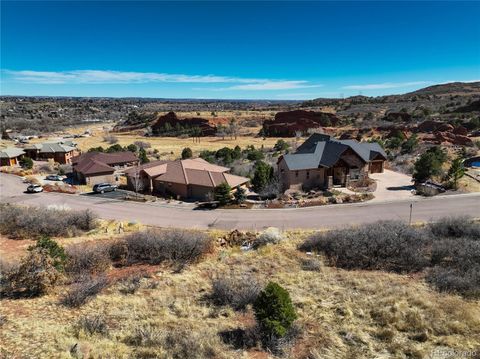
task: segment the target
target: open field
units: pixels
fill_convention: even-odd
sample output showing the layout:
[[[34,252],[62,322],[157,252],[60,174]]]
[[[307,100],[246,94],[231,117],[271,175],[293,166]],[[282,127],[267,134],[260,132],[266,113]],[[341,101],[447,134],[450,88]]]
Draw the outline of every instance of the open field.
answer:
[[[302,269],[302,261],[307,257],[295,248],[308,233],[290,231],[288,241],[256,251],[243,252],[236,248],[218,248],[202,262],[191,266],[179,273],[174,273],[170,268],[159,266],[141,266],[126,268],[110,269],[107,274],[113,280],[136,274],[143,276],[139,290],[133,294],[121,294],[119,284],[115,284],[80,309],[68,309],[57,302],[66,289],[60,285],[52,294],[39,298],[2,301],[2,327],[0,338],[3,358],[70,358],[74,357],[95,358],[187,358],[269,358],[269,354],[256,347],[244,350],[236,350],[222,341],[218,333],[239,328],[247,328],[254,323],[252,311],[236,312],[228,307],[216,307],[205,298],[211,290],[211,278],[233,275],[247,276],[264,283],[273,280],[285,287],[290,292],[299,317],[297,321],[301,333],[295,345],[288,349],[286,357],[293,358],[420,358],[433,356],[432,352],[453,349],[465,351],[478,349],[480,342],[480,306],[475,302],[454,295],[440,294],[427,287],[421,276],[400,275],[373,271],[348,271],[322,265],[320,271],[309,271]],[[106,319],[108,334],[89,334],[77,327],[80,317],[98,315]],[[133,344],[132,339],[141,330],[155,333],[160,337],[151,337],[151,343]],[[167,333],[172,333],[177,341],[175,348],[168,348],[167,344],[154,344]],[[70,352],[76,344],[76,353],[73,357]],[[211,236],[218,237],[221,232],[211,232]]]
[[[190,138],[164,137],[146,137],[142,136],[137,133],[111,133],[118,138],[118,143],[123,146],[131,144],[137,141],[145,142],[151,145],[150,151],[157,150],[162,159],[174,159],[180,157],[181,151],[186,147],[190,147],[196,156],[203,150],[217,150],[225,146],[233,148],[237,145],[243,148],[249,145],[253,145],[257,148],[261,148],[262,146],[271,148],[277,142],[278,138],[265,138],[254,136],[239,136],[235,139],[227,136],[225,138],[219,137],[201,137],[199,142],[195,142]],[[93,134],[89,137],[82,137],[73,139],[82,151],[87,151],[89,148],[101,146],[105,148],[109,147],[111,144],[105,141],[103,137],[108,134],[108,129],[112,129],[113,123],[108,123],[99,125],[85,126],[72,128],[67,132],[70,134],[80,134],[87,130]],[[38,143],[56,140],[63,137],[59,134],[44,138],[32,139],[30,143]],[[4,147],[11,146],[11,141],[0,140],[0,146]],[[252,132],[258,133],[259,127]]]

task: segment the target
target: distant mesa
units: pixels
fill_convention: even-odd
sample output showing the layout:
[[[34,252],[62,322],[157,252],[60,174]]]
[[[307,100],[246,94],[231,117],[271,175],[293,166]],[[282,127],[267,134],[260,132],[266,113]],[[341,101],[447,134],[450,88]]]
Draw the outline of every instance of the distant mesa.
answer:
[[[309,111],[301,110],[293,110],[295,111],[278,112],[273,120],[266,120],[263,124],[263,135],[270,137],[294,137],[299,132],[306,134],[311,129],[315,129],[325,127],[337,126],[340,122],[339,118],[333,114],[324,112]]]

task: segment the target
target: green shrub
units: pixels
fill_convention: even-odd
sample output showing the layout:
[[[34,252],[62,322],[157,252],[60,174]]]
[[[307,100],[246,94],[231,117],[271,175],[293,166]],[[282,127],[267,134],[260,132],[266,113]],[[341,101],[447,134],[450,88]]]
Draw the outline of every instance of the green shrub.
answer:
[[[19,162],[20,166],[24,169],[32,169],[33,167],[33,160],[29,157],[22,157]]]
[[[274,146],[274,150],[277,151],[286,151],[290,146],[285,140],[281,139],[279,139]]]
[[[181,157],[182,159],[186,159],[191,158],[193,157],[193,153],[191,149],[187,147],[182,150]]]
[[[253,187],[256,192],[260,192],[265,189],[272,179],[274,175],[273,167],[262,161],[257,161],[255,164],[254,176],[251,182]]]
[[[286,336],[297,316],[288,291],[286,290],[276,283],[270,282],[260,293],[255,301],[253,306],[256,319],[263,334],[267,338],[275,337],[280,338]]]
[[[48,254],[52,260],[53,266],[59,271],[63,271],[67,257],[64,248],[56,242],[48,237],[44,236],[38,240],[35,246],[30,246],[28,251],[32,251],[36,249],[44,249]]]
[[[245,202],[246,198],[246,191],[243,187],[239,186],[237,186],[234,195],[235,201],[240,204],[241,203]]]

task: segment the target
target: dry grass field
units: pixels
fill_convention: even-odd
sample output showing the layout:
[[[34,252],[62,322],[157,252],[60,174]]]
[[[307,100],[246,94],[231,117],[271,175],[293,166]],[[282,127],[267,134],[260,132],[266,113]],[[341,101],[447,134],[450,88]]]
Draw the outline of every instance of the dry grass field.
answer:
[[[96,298],[79,309],[70,309],[59,304],[59,299],[66,289],[62,286],[57,286],[54,292],[44,297],[18,300],[4,299],[1,303],[1,320],[0,347],[4,358],[269,358],[270,354],[257,347],[238,350],[224,343],[219,334],[224,331],[251,327],[254,322],[252,311],[236,312],[229,307],[216,307],[206,299],[211,290],[211,279],[235,274],[255,278],[261,283],[276,281],[289,291],[298,314],[297,323],[302,332],[295,343],[284,356],[288,358],[420,358],[437,357],[432,354],[435,350],[457,349],[465,351],[478,349],[480,345],[480,307],[478,302],[466,300],[458,296],[437,293],[427,286],[420,276],[399,275],[376,271],[348,271],[322,265],[319,271],[303,270],[302,261],[308,256],[295,249],[307,233],[291,232],[288,240],[276,245],[267,246],[255,251],[242,251],[238,248],[218,248],[204,260],[178,273],[167,267],[145,265],[108,270],[107,275],[116,280],[135,274],[142,275],[140,287],[134,294],[123,294],[119,283],[112,285]],[[78,326],[80,318],[97,315],[106,319],[107,329],[103,334],[90,334]],[[212,236],[219,237],[221,232],[209,232]],[[103,241],[115,236],[106,234]],[[99,235],[95,235],[95,240],[101,240]],[[68,239],[60,241],[66,245]]]
[[[264,147],[271,148],[279,138],[264,138],[251,135],[243,135],[239,136],[235,139],[227,136],[225,138],[219,137],[201,137],[199,142],[195,142],[190,138],[162,137],[146,137],[133,132],[131,133],[110,133],[117,138],[120,145],[125,146],[138,141],[146,142],[152,146],[147,151],[157,150],[162,159],[174,159],[180,157],[182,149],[189,146],[196,156],[203,150],[217,150],[223,147],[228,147],[232,148],[237,145],[244,149],[247,145],[252,145],[258,148]],[[69,134],[80,134],[87,130],[93,134],[89,137],[82,137],[73,139],[82,151],[87,151],[89,148],[101,146],[106,148],[112,145],[104,140],[104,136],[109,134],[109,129],[113,128],[113,123],[104,123],[106,124],[77,127],[68,131]],[[57,140],[63,136],[59,133],[46,138],[32,139],[30,143],[37,143]],[[11,142],[1,140],[0,147],[12,146]],[[260,127],[251,129],[252,133],[258,133]]]

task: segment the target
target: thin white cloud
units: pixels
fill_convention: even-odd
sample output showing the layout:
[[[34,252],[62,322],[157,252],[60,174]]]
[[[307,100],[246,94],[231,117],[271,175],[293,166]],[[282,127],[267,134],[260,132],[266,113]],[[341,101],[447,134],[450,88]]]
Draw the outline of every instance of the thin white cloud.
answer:
[[[323,85],[313,85],[306,81],[266,81],[268,82],[261,83],[245,84],[233,86],[226,88],[228,90],[248,90],[246,91],[255,90],[279,90],[298,89],[319,87]]]
[[[278,90],[293,89],[313,87],[318,87],[321,85],[314,85],[310,84],[306,81],[291,81],[267,79],[255,78],[247,78],[211,75],[197,75],[175,74],[147,72],[131,72],[100,70],[47,71],[40,71],[24,70],[20,71],[4,70],[1,72],[8,78],[17,82],[39,84],[121,84],[144,83],[201,83],[205,84],[226,83],[231,83],[236,85],[224,88],[212,88],[211,90],[223,91],[228,90]]]
[[[401,88],[415,86],[425,85],[430,83],[432,82],[426,81],[417,81],[413,82],[406,82],[398,83],[390,82],[374,84],[352,85],[350,85],[342,87],[343,89],[358,90],[375,90],[384,89]]]

